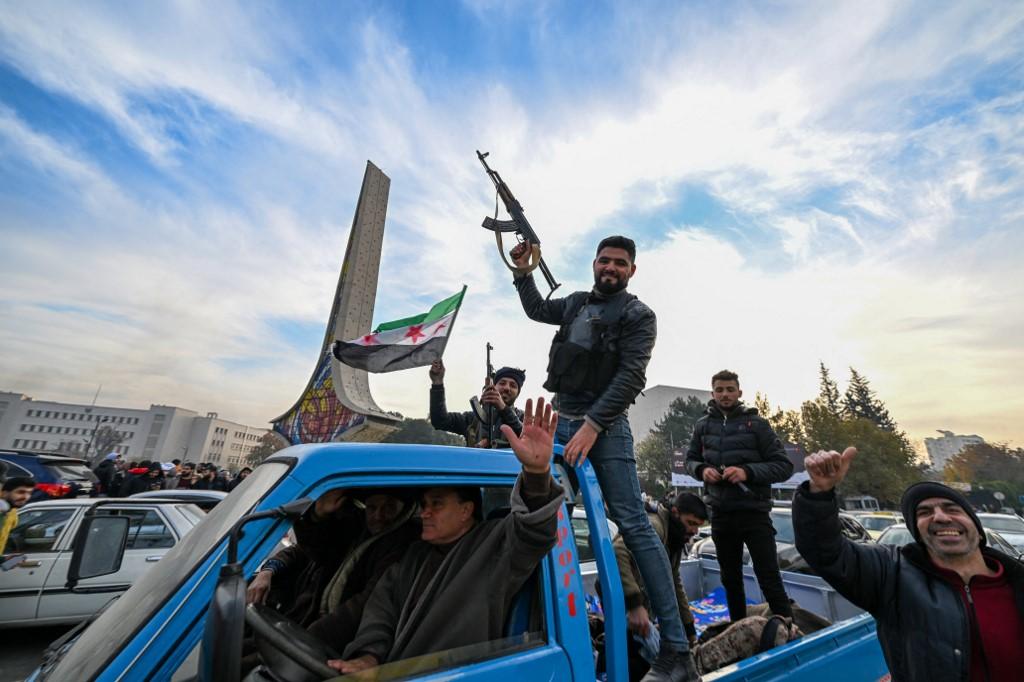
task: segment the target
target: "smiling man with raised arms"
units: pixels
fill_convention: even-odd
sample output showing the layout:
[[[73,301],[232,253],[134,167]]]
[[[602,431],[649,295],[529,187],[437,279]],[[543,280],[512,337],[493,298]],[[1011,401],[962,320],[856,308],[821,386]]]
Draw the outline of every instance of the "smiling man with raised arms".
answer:
[[[1021,679],[1024,659],[1024,564],[987,546],[981,522],[961,493],[937,482],[920,482],[906,489],[901,504],[906,523],[917,542],[901,547],[853,543],[841,534],[835,488],[844,479],[857,452],[851,447],[842,452],[820,452],[807,457],[804,465],[811,479],[799,488],[792,507],[797,549],[811,567],[842,595],[876,617],[878,637],[893,679],[901,682],[930,681],[1008,682]]]

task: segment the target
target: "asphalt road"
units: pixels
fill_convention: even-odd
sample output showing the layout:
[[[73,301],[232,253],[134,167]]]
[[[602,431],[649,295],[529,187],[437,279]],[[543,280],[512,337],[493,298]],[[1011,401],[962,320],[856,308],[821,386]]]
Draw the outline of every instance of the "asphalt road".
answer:
[[[69,630],[71,626],[49,626],[47,627],[16,628],[0,630],[0,682],[19,682],[32,672],[41,663],[43,650],[53,641]]]

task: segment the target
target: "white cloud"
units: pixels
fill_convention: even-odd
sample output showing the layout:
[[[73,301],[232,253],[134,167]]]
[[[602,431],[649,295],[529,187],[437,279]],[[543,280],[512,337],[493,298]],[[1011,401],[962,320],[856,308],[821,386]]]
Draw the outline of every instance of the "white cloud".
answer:
[[[662,337],[649,373],[651,382],[701,386],[719,366],[735,366],[752,385],[789,407],[814,393],[819,358],[838,371],[850,363],[869,374],[898,417],[922,434],[954,417],[918,397],[956,390],[972,397],[957,414],[1018,440],[1024,435],[993,419],[981,393],[997,353],[979,350],[1021,319],[1020,307],[999,298],[1017,265],[997,256],[1020,248],[1020,237],[978,245],[969,264],[957,259],[975,216],[985,215],[986,229],[1012,231],[1023,216],[1020,94],[972,103],[971,78],[991,63],[1022,53],[1020,5],[991,10],[963,4],[945,8],[854,3],[763,12],[743,10],[724,28],[701,24],[690,6],[661,19],[664,40],[620,8],[623,82],[594,84],[584,99],[533,99],[490,73],[428,73],[413,50],[374,19],[344,33],[356,37],[343,65],[317,54],[289,15],[225,5],[177,7],[115,18],[95,7],[31,5],[7,13],[0,27],[0,54],[29,80],[104,115],[176,188],[160,196],[5,108],[0,113],[0,148],[6,162],[44,170],[83,198],[52,207],[76,219],[76,229],[54,238],[6,221],[4,295],[24,324],[0,326],[0,341],[18,351],[0,359],[0,374],[22,389],[84,396],[101,380],[120,401],[176,402],[260,423],[292,403],[313,364],[275,331],[274,320],[325,321],[364,160],[370,157],[393,178],[377,315],[401,315],[468,282],[471,292],[449,350],[450,401],[477,388],[483,341],[496,343],[499,361],[527,366],[529,393],[540,388],[551,329],[525,321],[480,219],[493,208],[490,186],[473,155],[482,146],[514,189],[544,241],[546,258],[566,288],[586,285],[593,233],[611,227],[628,231],[651,215],[669,225],[681,183],[703,188],[744,228],[745,249],[728,244],[713,219],[645,237],[635,289],[659,313]],[[422,415],[426,409],[426,372],[373,377],[384,408]],[[930,114],[926,101],[964,100],[968,113],[918,125],[913,118]],[[969,336],[960,328],[903,330],[905,319],[968,319]],[[562,40],[541,8],[534,40]],[[507,8],[479,2],[473,9],[483,21]],[[87,312],[54,312],[36,304],[63,302]],[[54,355],[64,358],[67,378],[48,372]],[[222,159],[219,139],[244,139]],[[247,369],[228,369],[224,357],[250,363]],[[211,168],[224,187],[205,187]],[[287,70],[302,61],[314,77]]]

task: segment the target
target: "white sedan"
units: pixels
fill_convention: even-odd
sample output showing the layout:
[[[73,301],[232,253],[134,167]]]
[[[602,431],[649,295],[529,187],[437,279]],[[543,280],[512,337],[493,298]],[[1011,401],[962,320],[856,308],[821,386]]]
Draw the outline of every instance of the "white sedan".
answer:
[[[102,498],[73,498],[29,503],[19,510],[18,524],[12,531],[3,552],[9,566],[11,557],[23,555],[23,560],[15,566],[0,572],[0,627],[73,623],[83,620],[129,588],[149,566],[158,561],[206,516],[196,505],[184,503]],[[117,572],[101,577],[84,579],[70,589],[67,585],[74,541],[83,518],[91,507],[96,515],[128,517],[129,531],[123,560]]]

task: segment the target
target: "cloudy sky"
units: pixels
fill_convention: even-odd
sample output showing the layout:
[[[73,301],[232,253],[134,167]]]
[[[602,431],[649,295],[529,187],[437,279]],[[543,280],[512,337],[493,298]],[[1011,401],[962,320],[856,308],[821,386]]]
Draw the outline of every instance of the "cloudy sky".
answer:
[[[790,408],[815,395],[820,360],[844,383],[851,364],[866,375],[902,427],[917,439],[943,428],[1024,445],[1024,274],[1024,4],[1019,2],[681,3],[577,3],[476,0],[463,2],[339,3],[3,3],[0,23],[0,388],[52,400],[87,403],[102,383],[101,403],[134,407],[174,404],[258,425],[288,409],[306,384],[318,352],[367,158],[393,179],[375,321],[406,317],[468,284],[468,296],[448,351],[450,405],[480,385],[485,340],[496,345],[495,362],[527,367],[527,394],[539,392],[552,328],[527,321],[480,218],[494,210],[493,191],[473,152],[487,149],[543,238],[545,259],[567,290],[588,287],[594,244],[608,233],[628,233],[638,242],[638,272],[630,287],[658,313],[660,334],[647,382],[704,388],[712,372],[727,366],[777,404]],[[411,416],[426,415],[428,380],[424,368],[371,378],[378,403]]]

